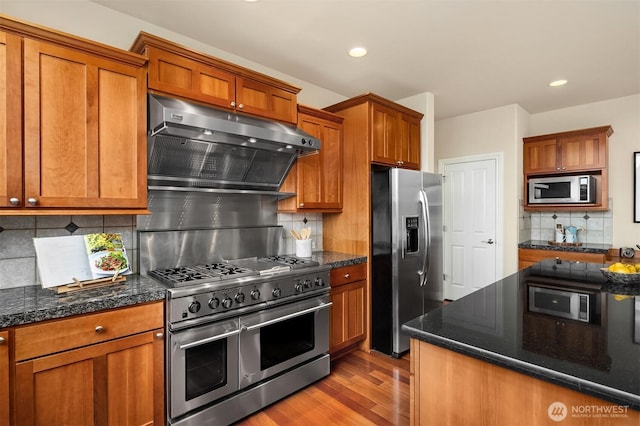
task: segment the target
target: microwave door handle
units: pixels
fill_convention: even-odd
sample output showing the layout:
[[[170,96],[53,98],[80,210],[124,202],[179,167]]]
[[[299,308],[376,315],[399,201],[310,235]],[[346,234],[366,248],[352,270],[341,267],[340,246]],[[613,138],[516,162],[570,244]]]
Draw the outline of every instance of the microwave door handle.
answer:
[[[265,321],[261,323],[250,326],[241,326],[242,330],[250,331],[269,325],[286,320],[317,311],[330,307],[334,303],[330,302],[314,307],[310,308],[297,312],[286,315],[270,320]]]
[[[534,188],[537,189],[549,189],[549,185],[538,183],[534,183]]]

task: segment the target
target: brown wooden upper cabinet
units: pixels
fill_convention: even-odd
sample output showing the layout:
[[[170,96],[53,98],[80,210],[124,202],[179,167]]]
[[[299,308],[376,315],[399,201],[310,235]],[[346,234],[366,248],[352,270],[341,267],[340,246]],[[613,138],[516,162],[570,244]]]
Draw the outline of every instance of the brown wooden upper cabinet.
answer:
[[[608,210],[608,138],[613,132],[611,125],[592,128],[523,138],[523,161],[525,210],[547,210],[551,209],[559,211],[576,209],[576,205],[528,205],[527,200],[527,182],[529,177],[538,176],[570,174],[592,174],[596,179],[596,203],[578,206],[582,210]]]
[[[418,170],[420,169],[420,124],[423,114],[417,112],[371,93],[368,93],[325,108],[325,110],[337,113],[351,108],[359,104],[368,103],[370,116],[368,124],[369,128],[366,134],[370,134],[370,159],[371,163]]]
[[[0,215],[71,214],[147,214],[146,149],[146,98],[144,57],[41,27],[36,27],[5,17],[0,17],[0,62],[0,135]]]
[[[342,154],[342,139],[343,117],[321,110],[302,105],[298,105],[298,127],[304,131],[321,140],[321,148],[318,154],[309,155],[298,159],[281,187],[281,192],[295,192],[296,196],[279,201],[278,210],[282,212],[300,212],[304,211],[327,212],[341,212],[343,203]]]
[[[524,151],[523,155],[524,161],[524,172],[530,174],[555,174],[569,172],[587,171],[606,168],[607,164],[607,146],[608,138],[613,131],[610,125],[596,128],[534,137],[524,138]]]
[[[146,55],[149,61],[148,70],[148,89],[157,93],[180,97],[243,113],[294,124],[297,119],[297,94],[301,89],[279,80],[233,64],[141,31],[130,50]]]

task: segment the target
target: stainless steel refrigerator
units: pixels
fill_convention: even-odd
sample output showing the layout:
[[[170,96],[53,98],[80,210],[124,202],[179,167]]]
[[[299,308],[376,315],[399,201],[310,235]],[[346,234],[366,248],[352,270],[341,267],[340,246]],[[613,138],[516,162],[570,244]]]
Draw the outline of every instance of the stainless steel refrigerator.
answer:
[[[442,175],[394,168],[373,168],[371,182],[372,210],[372,316],[372,348],[397,358],[409,350],[409,337],[400,333],[402,324],[440,306],[443,298],[443,274]]]

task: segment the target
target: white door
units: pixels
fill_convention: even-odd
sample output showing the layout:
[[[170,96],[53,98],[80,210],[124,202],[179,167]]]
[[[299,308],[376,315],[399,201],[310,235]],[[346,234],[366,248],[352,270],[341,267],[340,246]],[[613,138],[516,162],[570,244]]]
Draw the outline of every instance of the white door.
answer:
[[[491,154],[486,156],[468,157],[440,161],[441,172],[444,176],[443,192],[444,196],[443,212],[444,234],[444,299],[455,300],[496,281],[496,252],[501,243],[496,232],[500,214],[498,207],[498,180],[497,176],[501,166],[501,154]]]

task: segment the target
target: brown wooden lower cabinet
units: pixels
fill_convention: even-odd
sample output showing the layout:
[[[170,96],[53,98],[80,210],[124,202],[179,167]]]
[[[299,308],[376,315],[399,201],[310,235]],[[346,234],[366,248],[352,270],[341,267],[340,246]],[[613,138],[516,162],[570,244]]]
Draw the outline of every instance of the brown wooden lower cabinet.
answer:
[[[9,351],[10,343],[8,331],[2,331],[0,334],[0,426],[8,426],[10,423],[10,414],[9,410],[10,404],[10,395],[9,380],[10,364]]]
[[[549,425],[553,424],[602,426],[613,425],[640,425],[640,412],[559,386],[421,341],[412,338],[411,342],[410,411],[410,425]],[[555,402],[562,402],[570,411],[571,407],[613,406],[625,412],[614,419],[606,417],[573,417],[570,412],[562,422],[557,423],[549,417],[548,409]]]
[[[99,336],[118,328],[133,330],[139,328],[138,318],[142,315],[153,315],[151,323],[161,328],[149,329],[129,335],[122,334],[101,342],[22,360],[18,359],[15,365],[15,399],[13,404],[16,424],[25,425],[160,425],[164,424],[164,339],[162,309],[162,301],[156,303],[113,311],[120,319],[109,324],[111,317],[105,313],[93,314],[52,322],[52,334],[64,329],[68,334],[59,338],[66,341],[73,336]],[[46,333],[46,324],[38,324],[30,327],[39,327],[36,334],[31,334],[28,326],[16,329],[16,354],[29,353],[29,342],[23,342],[20,338],[38,340],[40,332]],[[57,327],[60,322],[64,327]]]
[[[359,343],[365,339],[366,297],[366,279],[367,263],[332,269],[331,274],[331,298],[332,302],[330,320],[330,353],[334,359],[356,348]]]
[[[605,263],[608,255],[600,253],[589,253],[569,251],[551,250],[528,249],[518,248],[518,254],[519,264],[518,268],[521,270],[533,265],[545,259],[557,259],[569,261],[575,261],[599,263]]]

